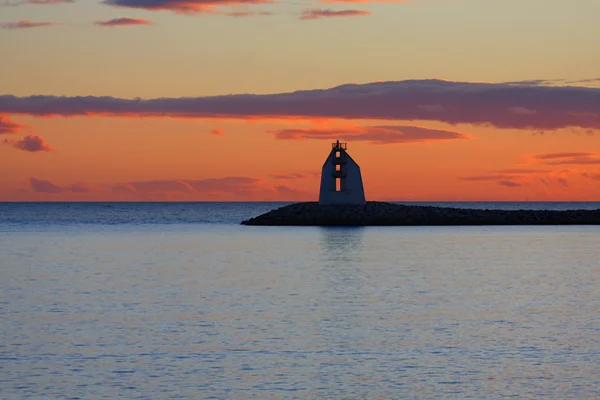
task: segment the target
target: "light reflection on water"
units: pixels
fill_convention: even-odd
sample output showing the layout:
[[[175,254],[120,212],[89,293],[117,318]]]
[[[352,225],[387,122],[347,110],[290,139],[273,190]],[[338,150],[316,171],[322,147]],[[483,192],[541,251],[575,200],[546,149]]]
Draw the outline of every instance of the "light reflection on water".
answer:
[[[600,393],[600,288],[597,247],[600,227],[437,227],[315,228],[240,227],[232,225],[173,225],[165,226],[82,226],[5,230],[0,235],[0,305],[2,324],[0,347],[0,393],[2,398],[353,398],[502,398],[507,397],[593,399]]]

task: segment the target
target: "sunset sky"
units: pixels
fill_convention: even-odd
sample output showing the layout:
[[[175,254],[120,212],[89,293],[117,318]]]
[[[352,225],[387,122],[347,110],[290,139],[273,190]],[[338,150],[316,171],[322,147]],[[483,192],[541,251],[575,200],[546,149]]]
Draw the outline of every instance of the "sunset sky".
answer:
[[[428,201],[600,201],[600,0],[233,0],[0,0],[0,201],[289,201],[318,199],[320,169],[334,140],[348,141],[348,151],[361,167],[367,200]]]

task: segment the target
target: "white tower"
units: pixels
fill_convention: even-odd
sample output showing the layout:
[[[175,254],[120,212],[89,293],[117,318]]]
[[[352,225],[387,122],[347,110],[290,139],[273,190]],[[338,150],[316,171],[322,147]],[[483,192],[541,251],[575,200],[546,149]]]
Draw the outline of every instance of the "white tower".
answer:
[[[360,168],[358,164],[352,159],[346,151],[347,147],[346,143],[340,143],[339,140],[332,144],[332,149],[322,168],[319,204],[323,205],[334,204],[346,204],[365,205],[366,203]]]

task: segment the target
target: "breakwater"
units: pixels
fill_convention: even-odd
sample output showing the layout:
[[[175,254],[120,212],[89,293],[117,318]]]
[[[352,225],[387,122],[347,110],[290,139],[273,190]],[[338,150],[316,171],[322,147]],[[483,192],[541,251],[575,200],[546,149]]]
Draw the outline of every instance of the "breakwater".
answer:
[[[282,207],[242,222],[242,225],[301,226],[431,226],[458,225],[600,225],[600,210],[567,210],[563,211],[545,210],[491,210],[469,209],[405,205],[401,205],[383,202],[369,202],[365,205],[320,205],[315,202],[303,202]]]

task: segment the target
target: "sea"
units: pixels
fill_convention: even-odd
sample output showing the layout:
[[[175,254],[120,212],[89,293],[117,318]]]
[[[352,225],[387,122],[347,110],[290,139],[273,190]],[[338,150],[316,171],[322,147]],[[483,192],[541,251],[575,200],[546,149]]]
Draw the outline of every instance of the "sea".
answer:
[[[287,203],[0,203],[0,399],[561,399],[600,399],[600,226],[304,227],[242,227],[239,222]],[[426,205],[497,209],[600,209],[600,203],[418,203]]]

